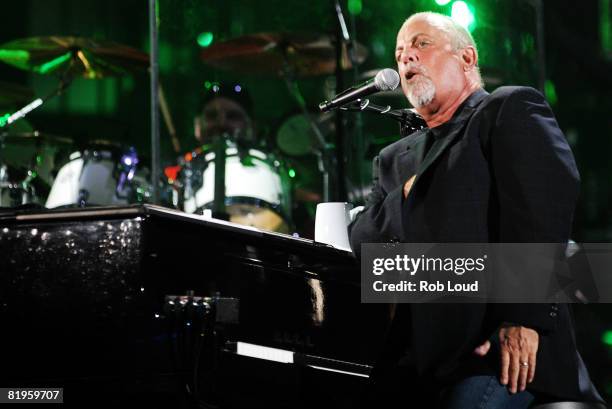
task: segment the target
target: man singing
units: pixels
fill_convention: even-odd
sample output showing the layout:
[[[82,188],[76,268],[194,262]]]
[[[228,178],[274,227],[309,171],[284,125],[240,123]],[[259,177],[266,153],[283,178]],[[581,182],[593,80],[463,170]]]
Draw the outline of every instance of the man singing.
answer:
[[[410,17],[398,31],[395,55],[403,91],[410,103],[425,120],[430,129],[416,132],[383,149],[374,162],[374,185],[364,210],[350,226],[351,247],[358,255],[361,243],[407,242],[424,243],[568,243],[579,187],[579,177],[572,153],[546,101],[537,90],[525,87],[502,87],[490,94],[483,90],[476,46],[470,33],[448,17],[434,13],[419,13]],[[372,374],[376,392],[372,405],[386,397],[404,407],[477,408],[527,408],[534,399],[538,402],[563,401],[604,402],[593,386],[575,345],[569,309],[565,304],[401,304],[397,306],[384,351]]]

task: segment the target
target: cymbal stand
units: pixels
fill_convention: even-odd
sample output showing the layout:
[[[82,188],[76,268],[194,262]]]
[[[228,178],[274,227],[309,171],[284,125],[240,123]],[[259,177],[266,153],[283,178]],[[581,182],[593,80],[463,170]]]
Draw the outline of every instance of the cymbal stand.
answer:
[[[213,217],[222,218],[226,217],[225,197],[226,195],[225,177],[226,159],[226,134],[222,134],[214,137],[214,141],[213,142],[215,155],[214,162],[215,167],[214,180]]]
[[[62,94],[72,82],[74,78],[70,73],[70,71],[77,56],[78,50],[71,50],[71,63],[61,75],[56,89],[45,97],[41,98],[37,98],[12,114],[7,118],[1,121],[0,122],[0,129],[8,127],[20,119],[21,119],[51,99]]]
[[[301,110],[315,136],[318,147],[313,149],[313,153],[317,156],[319,170],[322,174],[323,180],[323,201],[326,202],[330,201],[331,196],[330,169],[333,167],[335,159],[333,155],[334,145],[327,142],[307,107],[303,96],[296,81],[294,71],[290,66],[286,58],[285,59],[283,73],[282,77],[290,94],[293,98]]]
[[[0,134],[0,165],[2,165],[2,172],[0,172],[0,182],[4,187],[7,183],[6,166],[2,164],[2,152],[4,148],[4,140],[8,133],[6,130],[15,122],[23,118],[36,109],[43,105],[51,99],[63,93],[72,82],[74,78],[69,72],[72,67],[77,56],[78,49],[71,50],[71,63],[60,76],[58,86],[53,92],[42,98],[37,98],[7,117],[0,119],[0,130],[4,130]],[[36,172],[29,172],[28,176],[20,183],[22,191],[21,204],[26,204],[30,202],[35,195],[35,191],[34,187],[31,183],[36,176]]]
[[[362,166],[355,166],[355,164],[360,164],[364,157],[365,149],[365,143],[363,135],[363,122],[361,114],[357,114],[350,123],[345,123],[338,110],[336,121],[336,127],[339,129],[338,136],[344,138],[338,152],[346,156],[346,162],[341,163],[343,165],[341,176],[345,177],[345,183],[342,185],[347,191],[342,192],[348,195],[348,186],[351,182],[351,177],[347,176],[346,171],[346,166],[351,174],[357,177],[357,184],[363,187],[365,177]],[[336,90],[344,89],[341,66],[342,52],[345,44],[351,66],[353,79],[359,78],[359,64],[356,54],[356,31],[355,16],[349,13],[350,23],[350,27],[348,26],[345,18],[340,0],[333,0],[337,23],[336,38]],[[351,134],[351,140],[350,149],[345,149],[347,142],[345,135]],[[364,201],[365,197],[362,195],[357,199]]]

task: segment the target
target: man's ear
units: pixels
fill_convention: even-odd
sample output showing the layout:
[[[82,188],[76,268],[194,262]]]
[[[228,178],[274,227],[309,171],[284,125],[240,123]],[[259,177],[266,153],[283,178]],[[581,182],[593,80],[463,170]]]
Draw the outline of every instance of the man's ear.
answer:
[[[464,70],[467,71],[471,70],[471,69],[477,65],[477,55],[475,50],[473,46],[468,46],[461,50],[461,59],[464,65]]]

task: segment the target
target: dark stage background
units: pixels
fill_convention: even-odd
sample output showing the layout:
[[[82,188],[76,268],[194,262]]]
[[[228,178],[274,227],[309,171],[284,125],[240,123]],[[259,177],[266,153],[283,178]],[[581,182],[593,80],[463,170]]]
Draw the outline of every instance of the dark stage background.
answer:
[[[489,91],[506,84],[529,85],[543,89],[574,151],[582,178],[581,198],[576,214],[573,238],[579,242],[608,242],[612,240],[612,136],[611,71],[612,66],[611,1],[465,0],[474,20],[470,27],[479,47],[481,68]],[[196,145],[193,135],[193,120],[200,98],[217,83],[239,85],[250,93],[253,101],[258,140],[282,157],[291,173],[294,186],[315,194],[321,194],[321,180],[314,155],[293,156],[283,153],[275,142],[280,127],[300,111],[282,80],[273,72],[263,75],[251,75],[247,67],[240,72],[212,69],[198,57],[206,47],[225,40],[259,32],[311,33],[334,36],[338,25],[332,1],[256,0],[159,0],[160,76],[184,153]],[[106,139],[133,145],[144,158],[150,155],[149,77],[143,72],[135,75],[97,80],[77,79],[67,91],[27,117],[27,122],[18,126],[70,137],[82,144],[94,139]],[[24,0],[19,2],[2,2],[0,43],[31,36],[70,35],[117,42],[149,52],[148,1],[122,0]],[[351,36],[368,49],[367,59],[354,70],[346,70],[343,77],[344,87],[373,76],[377,69],[394,66],[395,36],[404,19],[413,12],[427,10],[450,14],[456,2],[437,0],[342,0]],[[400,137],[396,123],[369,114],[362,114],[360,127],[356,114],[346,114],[347,197],[358,205],[369,187],[371,158],[382,148]],[[575,308],[581,351],[601,392],[612,400],[612,307],[606,305]],[[57,84],[57,78],[18,70],[6,64],[0,64],[0,81],[31,87],[36,96],[47,95]],[[336,80],[333,75],[298,77],[297,82],[310,109],[315,113],[318,103],[334,94]],[[315,203],[297,200],[294,210],[298,231],[305,236],[311,236]],[[161,150],[163,166],[174,164],[178,155],[173,152],[167,130],[162,121]],[[399,94],[371,99],[397,108],[406,107],[406,100]],[[324,133],[333,143],[335,136],[331,118],[317,115]],[[543,48],[538,42],[538,5],[542,6]],[[543,53],[545,64],[539,63],[538,52]],[[15,106],[2,106],[5,113]]]

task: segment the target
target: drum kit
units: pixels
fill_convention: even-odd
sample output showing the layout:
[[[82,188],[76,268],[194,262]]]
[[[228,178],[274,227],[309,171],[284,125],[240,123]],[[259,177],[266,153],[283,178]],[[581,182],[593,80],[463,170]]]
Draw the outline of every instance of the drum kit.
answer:
[[[0,108],[13,111],[14,107],[24,107],[0,118],[0,207],[43,206],[49,208],[148,203],[151,199],[151,175],[143,159],[133,147],[106,140],[93,140],[78,148],[73,139],[32,129],[24,117],[50,99],[62,93],[77,77],[96,79],[146,72],[150,57],[141,51],[116,43],[76,37],[49,36],[21,39],[0,45],[0,61],[21,69],[42,74],[56,74],[59,79],[57,90],[44,98],[34,98],[34,93],[28,88],[0,82]],[[302,114],[291,117],[279,127],[276,138],[277,149],[266,149],[250,140],[225,134],[215,135],[211,143],[180,155],[176,165],[166,167],[159,183],[163,204],[191,213],[201,213],[206,209],[226,215],[231,221],[264,229],[288,233],[292,227],[291,213],[294,191],[284,156],[295,157],[323,152],[326,143],[325,138],[334,130],[329,115],[314,119],[308,113],[296,82],[296,78],[334,73],[336,62],[334,42],[326,36],[273,33],[257,33],[214,44],[200,52],[203,62],[215,68],[250,74],[256,72],[282,77],[291,93],[303,108]],[[364,61],[367,54],[365,47],[358,44],[349,58],[347,50],[343,49],[341,65],[343,69]],[[320,200],[321,195],[311,192],[309,197]],[[173,146],[177,149],[177,140],[173,140]],[[166,101],[160,101],[163,110]]]
[[[138,70],[146,71],[149,63],[148,55],[132,48],[115,43],[76,37],[49,36],[28,38],[12,41],[0,46],[0,60],[17,68],[42,74],[56,74],[59,79],[57,88],[46,97],[33,99],[33,91],[11,84],[0,84],[0,102],[4,110],[19,106],[23,107],[0,118],[0,206],[13,208],[30,205],[43,205],[48,208],[135,203],[146,199],[148,182],[145,168],[138,167],[138,156],[133,149],[114,142],[103,140],[91,141],[84,147],[77,148],[73,138],[53,135],[33,129],[23,118],[31,112],[62,92],[78,77],[97,79],[130,74]]]

